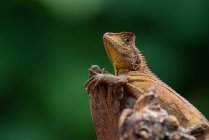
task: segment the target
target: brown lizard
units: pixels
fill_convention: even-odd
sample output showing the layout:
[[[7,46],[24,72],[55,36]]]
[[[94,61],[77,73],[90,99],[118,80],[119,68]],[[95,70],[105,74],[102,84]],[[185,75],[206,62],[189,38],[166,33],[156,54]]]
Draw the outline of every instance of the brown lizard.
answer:
[[[123,85],[125,90],[131,97],[138,98],[143,94],[146,94],[147,89],[151,87],[155,88],[160,100],[160,104],[168,113],[177,117],[181,125],[187,127],[198,124],[209,124],[206,118],[190,103],[186,99],[181,96],[170,87],[159,79],[158,77],[154,75],[148,67],[145,59],[141,53],[135,45],[135,34],[128,32],[122,32],[118,33],[105,33],[103,37],[104,42],[104,46],[114,68],[115,75],[107,74],[96,73],[93,71],[96,74],[88,80],[85,86],[88,91],[94,90],[97,85],[101,83],[106,83],[112,85]]]

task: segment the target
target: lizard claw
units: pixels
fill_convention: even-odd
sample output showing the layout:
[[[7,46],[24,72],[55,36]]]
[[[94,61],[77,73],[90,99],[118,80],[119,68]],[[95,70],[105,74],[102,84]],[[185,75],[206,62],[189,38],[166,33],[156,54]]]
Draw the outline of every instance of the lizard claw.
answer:
[[[104,76],[104,74],[97,74],[93,76],[86,82],[85,87],[89,94],[90,92],[90,90],[95,90],[95,89],[98,85],[98,84],[102,82],[104,80],[102,80]]]
[[[92,69],[89,69],[90,72],[94,74],[94,75],[99,74],[99,73]]]

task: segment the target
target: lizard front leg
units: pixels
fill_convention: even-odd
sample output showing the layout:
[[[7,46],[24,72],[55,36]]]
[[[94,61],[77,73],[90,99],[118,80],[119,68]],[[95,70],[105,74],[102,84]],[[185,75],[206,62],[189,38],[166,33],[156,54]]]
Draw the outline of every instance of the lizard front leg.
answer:
[[[89,94],[91,90],[95,90],[95,88],[96,88],[98,84],[103,83],[111,85],[120,86],[121,86],[128,82],[128,79],[126,75],[115,76],[104,71],[104,68],[101,72],[101,73],[96,70],[94,69],[96,68],[91,68],[88,70],[92,73],[92,77],[91,75],[90,77],[87,81],[85,85],[86,90],[87,90]]]

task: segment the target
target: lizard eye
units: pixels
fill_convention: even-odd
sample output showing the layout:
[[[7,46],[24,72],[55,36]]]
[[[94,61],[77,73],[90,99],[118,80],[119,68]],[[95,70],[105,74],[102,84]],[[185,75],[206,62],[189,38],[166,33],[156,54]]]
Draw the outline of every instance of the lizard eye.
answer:
[[[130,45],[132,42],[133,41],[131,37],[127,36],[125,36],[124,35],[123,40],[127,45]]]

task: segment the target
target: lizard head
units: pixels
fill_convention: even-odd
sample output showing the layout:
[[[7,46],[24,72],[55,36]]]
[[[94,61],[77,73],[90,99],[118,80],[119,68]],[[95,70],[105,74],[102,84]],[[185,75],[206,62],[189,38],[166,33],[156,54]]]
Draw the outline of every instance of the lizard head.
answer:
[[[104,46],[109,57],[111,61],[115,71],[116,76],[117,75],[124,72],[128,71],[132,71],[139,70],[142,66],[142,59],[143,59],[139,52],[139,51],[135,45],[135,36],[133,33],[127,32],[121,32],[119,33],[105,33],[103,37],[104,42]]]

